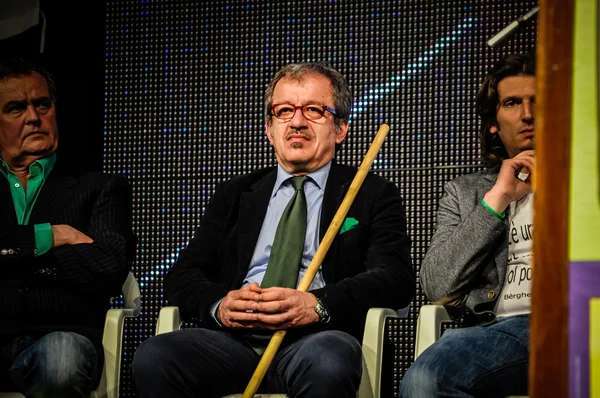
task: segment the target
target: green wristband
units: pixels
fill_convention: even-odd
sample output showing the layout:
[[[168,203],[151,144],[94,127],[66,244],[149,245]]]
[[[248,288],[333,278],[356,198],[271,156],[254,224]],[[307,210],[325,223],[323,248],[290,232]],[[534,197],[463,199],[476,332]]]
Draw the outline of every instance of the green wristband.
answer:
[[[486,203],[484,199],[482,199],[480,203],[492,214],[496,217],[501,220],[504,220],[505,218],[505,212],[504,212],[501,214],[500,214],[493,209]]]

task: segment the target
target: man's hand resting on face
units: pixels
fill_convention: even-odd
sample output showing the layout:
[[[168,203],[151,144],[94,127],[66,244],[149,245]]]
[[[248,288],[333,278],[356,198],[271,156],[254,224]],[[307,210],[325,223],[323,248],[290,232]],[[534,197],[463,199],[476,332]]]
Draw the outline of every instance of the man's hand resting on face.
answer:
[[[496,183],[488,193],[484,196],[484,200],[492,209],[498,213],[503,213],[511,202],[519,200],[532,191],[531,185],[532,181],[532,173],[535,165],[534,156],[534,150],[526,150],[514,157],[503,161]],[[518,177],[519,173],[528,174],[529,176],[524,181]]]

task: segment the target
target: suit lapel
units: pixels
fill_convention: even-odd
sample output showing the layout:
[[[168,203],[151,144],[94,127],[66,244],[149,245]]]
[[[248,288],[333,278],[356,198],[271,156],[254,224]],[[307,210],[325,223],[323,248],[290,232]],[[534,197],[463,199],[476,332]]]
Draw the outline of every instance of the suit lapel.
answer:
[[[239,226],[238,243],[240,256],[239,261],[240,265],[238,269],[242,269],[246,272],[250,263],[263,223],[277,175],[276,169],[252,185],[250,191],[242,193],[239,205]]]
[[[65,206],[72,198],[72,190],[77,184],[77,180],[72,177],[61,177],[54,171],[50,173],[47,180],[44,184],[35,203],[30,219],[29,224],[45,223],[54,220],[57,215],[61,213]]]
[[[340,206],[351,183],[347,176],[343,176],[342,170],[333,163],[327,180],[323,201],[320,223],[320,228],[319,242],[322,241],[336,213]],[[335,264],[339,247],[339,240],[336,235],[323,261],[322,266],[323,276],[326,282],[335,280],[335,267],[331,266],[326,266],[326,264]]]
[[[485,192],[489,191],[497,181],[498,175],[497,173],[493,173],[489,172],[482,175],[484,176],[483,180],[485,183],[484,187],[486,190]]]
[[[506,275],[506,270],[508,255],[508,245],[506,244],[500,246],[500,250],[496,254],[494,258],[495,264],[498,271],[498,275],[500,283],[504,282]],[[493,187],[496,182],[498,177],[498,173],[488,173],[484,175],[483,184],[480,188],[479,196],[482,197]],[[510,205],[505,212],[506,216],[505,221],[507,224],[510,216]],[[507,226],[505,233],[504,242],[508,242],[509,229]]]
[[[14,206],[12,195],[8,181],[4,176],[0,174],[0,215],[2,223],[10,224],[14,225],[18,223]]]
[[[346,192],[351,182],[346,179],[340,172],[340,169],[333,163],[327,181],[323,200],[320,224],[320,229],[319,242],[323,239],[331,222],[344,198]]]

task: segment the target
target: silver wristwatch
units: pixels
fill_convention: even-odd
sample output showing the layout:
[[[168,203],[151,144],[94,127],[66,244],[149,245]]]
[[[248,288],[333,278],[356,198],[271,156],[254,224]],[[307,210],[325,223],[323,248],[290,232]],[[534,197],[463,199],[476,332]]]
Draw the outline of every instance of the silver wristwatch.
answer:
[[[321,300],[317,297],[317,304],[315,307],[315,312],[318,314],[320,323],[328,323],[330,319],[330,317],[329,313],[324,305]]]

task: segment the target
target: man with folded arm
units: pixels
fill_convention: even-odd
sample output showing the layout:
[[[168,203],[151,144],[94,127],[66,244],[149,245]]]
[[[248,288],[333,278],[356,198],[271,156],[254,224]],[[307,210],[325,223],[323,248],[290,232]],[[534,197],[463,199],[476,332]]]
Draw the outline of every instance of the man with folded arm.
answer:
[[[18,391],[27,396],[60,397],[89,397],[90,391],[97,387],[103,367],[102,332],[111,297],[119,294],[133,262],[136,241],[131,228],[132,215],[131,190],[126,178],[121,176],[60,169],[60,160],[57,156],[58,134],[56,111],[56,88],[51,75],[38,65],[19,60],[0,61],[0,391]]]

